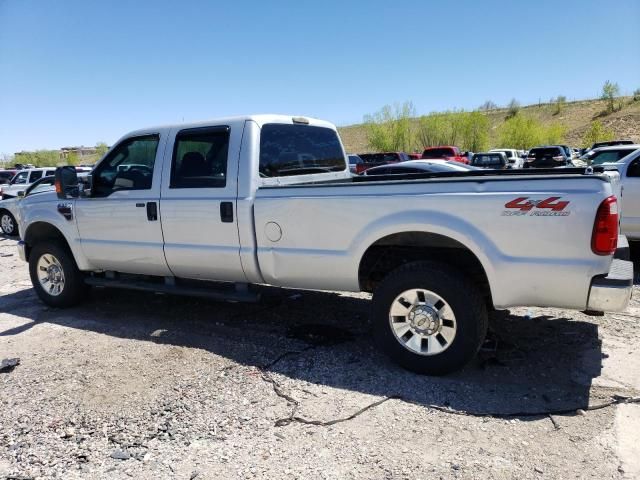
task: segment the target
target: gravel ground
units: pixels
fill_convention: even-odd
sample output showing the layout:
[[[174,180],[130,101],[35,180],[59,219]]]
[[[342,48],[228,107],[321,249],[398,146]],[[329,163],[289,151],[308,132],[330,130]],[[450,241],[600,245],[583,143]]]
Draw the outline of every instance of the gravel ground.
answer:
[[[442,378],[421,377],[402,370],[377,353],[371,345],[368,321],[368,295],[265,289],[265,300],[255,305],[217,303],[196,299],[96,289],[81,307],[65,310],[47,308],[35,298],[25,264],[18,259],[14,241],[0,235],[0,359],[20,357],[20,364],[8,373],[0,373],[0,478],[127,479],[297,478],[301,479],[410,478],[448,479],[635,478],[640,475],[640,405],[628,404],[588,410],[617,398],[640,395],[640,286],[627,313],[592,317],[576,312],[553,309],[516,309],[492,322],[491,336],[477,360],[461,372]]]

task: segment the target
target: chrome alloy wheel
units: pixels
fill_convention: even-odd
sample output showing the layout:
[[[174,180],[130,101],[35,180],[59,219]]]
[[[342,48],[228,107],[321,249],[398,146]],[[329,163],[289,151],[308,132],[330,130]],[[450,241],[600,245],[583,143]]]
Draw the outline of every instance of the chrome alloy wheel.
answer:
[[[7,212],[0,217],[0,227],[7,235],[13,234],[15,226],[12,217]]]
[[[423,289],[413,289],[405,291],[398,295],[391,305],[389,313],[389,320],[390,326],[398,342],[413,353],[427,356],[440,354],[450,346],[455,338],[457,329],[457,325],[454,313],[448,303],[436,293]]]
[[[62,293],[65,285],[65,280],[63,268],[58,259],[53,254],[42,254],[37,263],[37,273],[40,285],[46,293],[52,296],[57,296]]]

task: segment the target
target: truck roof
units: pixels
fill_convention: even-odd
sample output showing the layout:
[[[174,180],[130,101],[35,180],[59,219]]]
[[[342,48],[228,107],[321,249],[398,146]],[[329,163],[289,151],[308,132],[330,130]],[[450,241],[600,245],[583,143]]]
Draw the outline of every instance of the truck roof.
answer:
[[[122,138],[131,136],[151,133],[155,133],[176,128],[185,129],[203,127],[214,125],[228,125],[244,123],[246,121],[254,121],[260,126],[269,123],[288,123],[290,124],[299,123],[328,128],[336,130],[335,125],[326,121],[310,117],[295,115],[269,114],[251,114],[247,115],[233,116],[216,118],[194,122],[169,124],[147,127],[129,132]]]

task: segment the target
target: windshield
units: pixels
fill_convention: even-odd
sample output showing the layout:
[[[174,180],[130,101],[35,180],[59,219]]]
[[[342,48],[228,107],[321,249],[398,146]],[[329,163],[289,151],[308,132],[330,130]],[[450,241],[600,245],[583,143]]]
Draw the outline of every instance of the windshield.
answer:
[[[324,172],[344,171],[346,167],[343,150],[336,132],[329,128],[297,124],[264,124],[261,130],[259,164],[259,172],[262,177],[271,177],[297,175]]]
[[[472,165],[477,166],[504,166],[504,161],[501,155],[497,154],[491,155],[487,155],[484,154],[480,155],[475,155],[472,161]]]
[[[11,184],[17,185],[18,184],[26,184],[28,179],[29,173],[28,171],[24,171],[19,173],[15,176],[11,182]]]
[[[608,163],[617,162],[635,151],[631,149],[626,149],[622,150],[610,150],[604,151],[594,152],[585,159],[592,165],[599,165],[604,163]]]
[[[423,159],[430,158],[443,158],[448,157],[455,156],[455,151],[451,148],[432,148],[428,149],[425,149],[422,156]]]
[[[536,148],[529,151],[529,157],[533,157],[537,159],[540,158],[551,157],[555,156],[562,155],[562,151],[560,147],[551,147],[547,148]]]
[[[398,153],[370,153],[368,154],[361,154],[359,155],[363,162],[372,165],[382,165],[390,163],[394,163],[400,161]]]

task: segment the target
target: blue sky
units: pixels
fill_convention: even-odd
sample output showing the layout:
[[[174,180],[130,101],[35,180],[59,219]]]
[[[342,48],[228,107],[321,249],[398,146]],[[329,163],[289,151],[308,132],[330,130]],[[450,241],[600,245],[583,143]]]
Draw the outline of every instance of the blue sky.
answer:
[[[398,0],[194,1],[0,0],[0,153],[113,141],[130,130],[150,125],[197,120],[242,113],[289,113],[320,117],[341,125],[360,122],[363,116],[395,102],[412,100],[419,113],[452,108],[472,109],[489,99],[501,105],[516,97],[521,103],[532,103],[561,94],[574,99],[596,97],[607,78],[618,83],[625,94],[640,87],[640,0],[580,1],[442,1]]]

